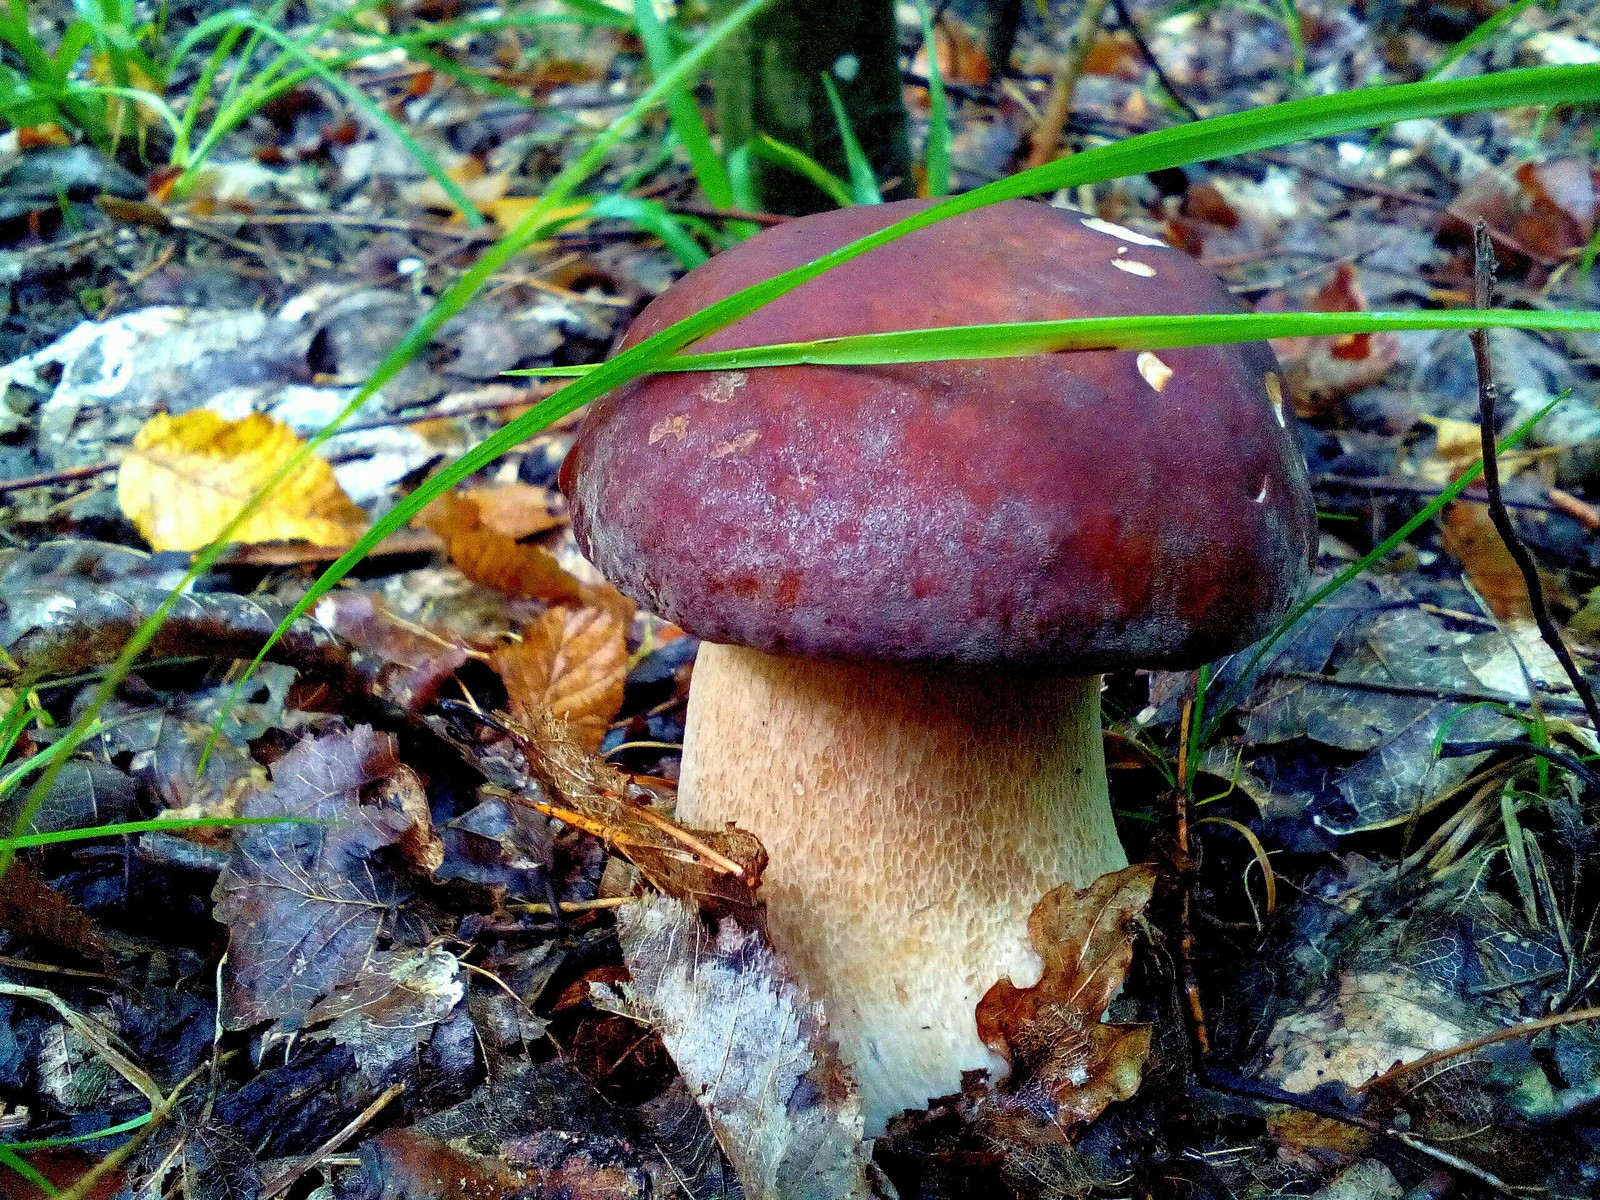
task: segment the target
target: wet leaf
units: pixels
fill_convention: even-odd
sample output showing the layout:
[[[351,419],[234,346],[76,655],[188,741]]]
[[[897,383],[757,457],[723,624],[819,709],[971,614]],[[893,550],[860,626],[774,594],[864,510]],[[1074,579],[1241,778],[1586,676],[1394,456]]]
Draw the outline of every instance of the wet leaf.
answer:
[[[545,707],[566,722],[575,740],[587,751],[596,752],[622,704],[627,665],[624,623],[612,613],[594,607],[576,608],[560,606],[552,608],[522,630],[522,640],[497,648],[491,663],[506,685],[511,712],[520,724],[529,725],[536,708]]]
[[[992,986],[977,1005],[979,1036],[1012,1065],[1001,1092],[1011,1104],[1052,1113],[1054,1122],[1065,1130],[1095,1120],[1111,1102],[1129,1098],[1137,1090],[1152,1036],[1149,1027],[1104,1023],[1102,1018],[1131,966],[1137,923],[1152,896],[1155,868],[1142,864],[1104,875],[1080,891],[1064,885],[1046,894],[1035,907],[1029,921],[1029,940],[1045,964],[1038,984],[1020,989],[1005,978]]]
[[[197,409],[180,416],[157,414],[140,429],[118,473],[118,499],[123,511],[156,550],[196,550],[212,541],[245,503],[303,445],[288,427],[259,413],[231,422],[209,410]],[[349,545],[366,529],[367,517],[344,495],[327,461],[313,457],[286,479],[232,535],[234,541],[249,543],[294,539],[329,546]]]
[[[352,1048],[358,1068],[374,1079],[383,1078],[390,1067],[411,1055],[431,1037],[437,1024],[447,1018],[465,996],[464,971],[456,957],[443,949],[425,948],[372,953],[360,973],[313,1006],[306,1018],[307,1026],[328,1023],[328,1027],[312,1036],[331,1038]]]
[[[1268,1034],[1266,1075],[1272,1082],[1290,1092],[1306,1093],[1331,1082],[1354,1088],[1396,1066],[1467,1042],[1491,1029],[1483,1014],[1475,1013],[1463,999],[1409,966],[1395,966],[1343,972],[1330,990],[1309,998],[1303,1010],[1280,1019]]]
[[[274,765],[272,790],[250,797],[241,808],[245,816],[291,816],[306,821],[258,827],[241,836],[214,891],[215,917],[229,927],[229,953],[223,983],[222,1021],[226,1027],[239,1030],[269,1019],[299,1028],[317,1001],[362,973],[388,920],[409,894],[401,867],[406,860],[424,865],[438,862],[439,844],[433,836],[419,781],[398,759],[394,740],[364,726],[300,742]]]
[[[522,1142],[503,1147],[499,1158],[462,1151],[413,1129],[388,1130],[362,1145],[357,1194],[389,1200],[543,1200],[644,1200],[653,1194],[648,1175],[625,1146],[612,1140],[553,1131],[541,1132]]]
[[[711,930],[694,910],[669,897],[655,896],[618,911],[618,932],[632,981],[621,985],[630,1012],[659,1033],[734,1167],[750,1200],[829,1200],[872,1197],[859,1094],[828,1035],[822,1007],[786,972],[762,934],[727,917]]]

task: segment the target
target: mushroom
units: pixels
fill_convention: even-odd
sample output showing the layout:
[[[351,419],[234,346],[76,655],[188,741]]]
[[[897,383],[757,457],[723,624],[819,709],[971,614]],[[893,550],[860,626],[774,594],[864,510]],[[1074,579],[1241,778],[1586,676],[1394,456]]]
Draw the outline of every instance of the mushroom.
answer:
[[[1190,668],[1256,641],[1287,608],[1307,574],[1316,528],[1302,461],[1286,426],[1277,363],[1260,343],[1144,352],[1100,351],[869,367],[802,366],[642,376],[589,410],[562,475],[580,545],[620,590],[703,640],[691,685],[678,814],[691,825],[734,823],[758,835],[771,857],[762,885],[772,939],[817,996],[862,1089],[869,1135],[894,1113],[959,1089],[963,1070],[1004,1066],[978,1036],[974,1005],[1003,975],[1026,987],[1041,969],[1025,933],[1032,905],[1062,882],[1080,887],[1125,863],[1108,800],[1100,726],[1100,674],[1114,667]],[[1010,201],[954,217],[875,249],[812,280],[698,344],[705,351],[877,331],[1102,315],[1238,311],[1223,285],[1186,255],[1119,226],[1032,201]],[[723,297],[891,224],[925,201],[826,212],[771,228],[695,269],[646,308],[626,335],[630,345]]]

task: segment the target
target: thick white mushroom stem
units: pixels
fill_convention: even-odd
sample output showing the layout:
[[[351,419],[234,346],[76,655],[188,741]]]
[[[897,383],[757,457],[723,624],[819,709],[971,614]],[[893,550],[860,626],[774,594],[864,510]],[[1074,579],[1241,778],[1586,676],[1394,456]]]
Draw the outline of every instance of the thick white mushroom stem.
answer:
[[[1078,886],[1126,864],[1107,799],[1099,709],[1100,679],[784,658],[745,648],[705,643],[700,649],[690,694],[679,803],[680,820],[706,829],[732,821],[758,835],[771,857],[762,888],[773,940],[826,1008],[830,1026],[861,1085],[870,1137],[896,1112],[959,1090],[962,1070],[1005,1067],[978,1039],[974,1006],[991,985],[1007,974],[1021,987],[1036,981],[1041,967],[1026,938],[1026,919],[1041,894],[1065,882]]]

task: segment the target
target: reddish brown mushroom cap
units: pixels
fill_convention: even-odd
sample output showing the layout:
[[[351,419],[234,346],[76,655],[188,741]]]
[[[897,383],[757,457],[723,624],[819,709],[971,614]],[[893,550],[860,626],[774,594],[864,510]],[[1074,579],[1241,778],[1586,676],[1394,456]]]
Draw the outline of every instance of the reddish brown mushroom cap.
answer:
[[[1277,361],[1264,343],[1135,353],[1107,351],[876,367],[798,367],[646,376],[595,403],[561,474],[580,543],[601,572],[638,602],[705,639],[790,655],[1040,665],[1086,674],[1126,665],[1185,667],[1252,642],[1284,612],[1304,579],[1316,530],[1303,465],[1284,424]],[[1115,226],[1034,202],[1012,201],[958,216],[876,249],[804,285],[696,346],[708,350],[898,329],[1095,316],[1238,311],[1227,290],[1191,258]],[[924,201],[825,212],[767,230],[696,269],[645,309],[626,337],[630,345],[719,299],[895,222]]]

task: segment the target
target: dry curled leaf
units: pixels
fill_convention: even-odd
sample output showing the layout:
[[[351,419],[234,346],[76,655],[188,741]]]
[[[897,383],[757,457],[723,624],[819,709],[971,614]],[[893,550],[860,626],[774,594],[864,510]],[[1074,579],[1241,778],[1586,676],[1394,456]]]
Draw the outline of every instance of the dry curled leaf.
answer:
[[[593,607],[574,608],[557,605],[523,628],[521,641],[497,649],[491,662],[505,684],[512,714],[521,725],[530,725],[534,710],[545,707],[566,722],[574,739],[589,752],[597,751],[609,725],[621,708],[627,667],[627,655],[624,624],[615,614]]]
[[[554,554],[542,546],[524,544],[486,524],[477,502],[468,495],[446,493],[433,502],[417,519],[419,524],[443,538],[451,561],[468,579],[508,594],[559,603],[580,604],[584,600],[585,586],[559,564]]]
[[[1122,985],[1131,963],[1137,922],[1151,898],[1156,874],[1151,866],[1142,863],[1102,876],[1080,891],[1064,885],[1041,897],[1029,919],[1029,937],[1045,966],[1038,984],[1020,989],[1005,978],[991,987],[979,1003],[976,1016],[981,1039],[1010,1062],[1011,1072],[1001,1092],[1028,1110],[1052,1112],[1055,1124],[1064,1129],[1094,1121],[1111,1102],[1129,1098],[1137,1089],[1152,1034],[1147,1026],[1102,1023],[1107,1006]]]
[[[203,408],[178,416],[157,413],[138,432],[118,474],[118,500],[123,511],[155,550],[196,550],[213,541],[260,487],[268,483],[303,444],[287,426],[259,413],[234,422]],[[247,543],[296,540],[327,546],[347,546],[367,528],[367,515],[347,498],[326,461],[312,456],[285,479],[231,535],[233,541]]]
[[[649,803],[649,793],[612,765],[584,750],[573,738],[564,722],[547,708],[537,708],[524,726],[506,717],[500,719],[521,750],[531,776],[550,799],[533,807],[599,838],[638,867],[652,887],[712,912],[751,911],[759,907],[754,893],[767,858],[755,836],[733,826],[718,831],[688,830],[667,818]]]

